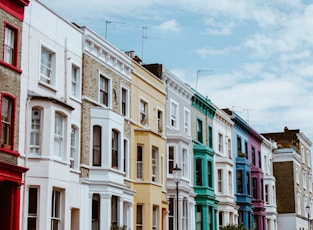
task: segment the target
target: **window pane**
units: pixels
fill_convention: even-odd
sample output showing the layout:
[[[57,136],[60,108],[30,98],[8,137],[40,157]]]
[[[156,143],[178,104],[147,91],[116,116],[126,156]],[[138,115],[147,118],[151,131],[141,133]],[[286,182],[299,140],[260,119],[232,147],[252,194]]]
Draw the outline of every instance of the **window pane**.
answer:
[[[54,137],[55,143],[55,150],[54,148],[55,154],[56,156],[61,157],[63,156],[63,150],[64,132],[64,119],[62,115],[58,113],[56,113],[55,116],[55,133]]]
[[[201,186],[202,184],[202,164],[201,166],[202,162],[201,159],[196,159],[196,185],[197,185]]]
[[[13,147],[12,138],[13,130],[13,115],[14,103],[13,99],[5,96],[3,96],[2,99],[2,108],[1,112],[2,116],[1,117],[2,135],[0,135],[1,140],[1,147],[6,147],[10,149]]]
[[[40,80],[45,83],[50,84],[54,84],[53,80],[53,65],[54,53],[53,53],[46,48],[44,47],[42,47],[41,52],[41,75]]]
[[[141,146],[137,146],[137,178],[143,178],[143,147]]]
[[[118,132],[116,130],[112,130],[112,167],[117,168],[118,166]]]
[[[38,109],[32,109],[32,115],[31,120],[32,118],[31,125],[30,144],[30,152],[33,153],[39,153],[40,151],[40,137],[41,115],[41,111]]]
[[[4,61],[9,64],[13,65],[17,64],[15,62],[15,54],[16,50],[15,43],[16,32],[14,29],[7,26],[6,25],[5,32],[5,36],[4,53]]]
[[[93,129],[93,166],[101,166],[101,127],[99,126],[94,126]]]

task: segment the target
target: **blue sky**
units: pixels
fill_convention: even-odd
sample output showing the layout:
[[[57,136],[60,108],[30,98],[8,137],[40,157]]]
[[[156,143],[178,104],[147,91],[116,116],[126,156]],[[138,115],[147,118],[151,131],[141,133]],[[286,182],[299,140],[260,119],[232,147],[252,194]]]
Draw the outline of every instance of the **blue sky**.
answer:
[[[312,120],[313,116],[313,55],[313,2],[302,0],[186,0],[87,0],[42,0],[45,4],[67,20],[89,27],[104,37],[122,51],[133,50],[146,64],[159,63],[191,86],[196,87],[197,70],[210,70],[199,72],[198,77],[197,90],[221,108],[229,108],[234,110],[246,120],[259,132],[281,132],[286,125],[290,129],[299,129],[313,142]]]

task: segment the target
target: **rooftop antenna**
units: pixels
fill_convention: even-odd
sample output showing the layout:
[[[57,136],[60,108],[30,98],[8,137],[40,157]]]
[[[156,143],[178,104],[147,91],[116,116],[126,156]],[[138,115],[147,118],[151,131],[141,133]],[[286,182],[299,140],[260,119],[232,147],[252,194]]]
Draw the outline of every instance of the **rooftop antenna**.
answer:
[[[105,40],[107,40],[107,34],[108,24],[113,24],[111,23],[118,24],[126,24],[122,22],[112,21],[106,20],[105,23],[106,23],[105,30]]]
[[[144,26],[142,28],[142,55],[141,59],[144,60],[144,39],[145,39],[149,38],[145,35],[145,31],[149,29],[148,27]]]
[[[195,88],[197,91],[197,86],[199,75],[201,72],[213,72],[213,70],[211,69],[198,69],[197,71],[196,84]]]

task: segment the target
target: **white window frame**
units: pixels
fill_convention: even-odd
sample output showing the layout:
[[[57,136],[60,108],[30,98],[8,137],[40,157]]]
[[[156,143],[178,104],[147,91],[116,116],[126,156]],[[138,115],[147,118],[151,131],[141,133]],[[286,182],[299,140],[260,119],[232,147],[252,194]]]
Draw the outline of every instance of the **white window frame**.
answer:
[[[72,169],[76,169],[78,168],[78,164],[79,148],[79,130],[77,126],[73,125],[71,127],[71,133],[70,150],[70,166]]]
[[[307,188],[306,175],[306,170],[303,170],[302,175],[303,173],[302,177],[303,175],[303,188],[306,189]]]
[[[56,85],[56,53],[53,49],[48,46],[44,44],[41,44],[40,51],[40,61],[39,59],[40,64],[40,68],[39,73],[40,73],[39,82],[43,84],[54,88]],[[43,56],[46,55],[47,55],[46,60],[43,60]]]
[[[222,133],[218,133],[218,149],[220,153],[221,153],[225,152],[222,150],[224,150],[223,145],[223,140],[224,138]]]
[[[152,216],[153,214],[152,219],[152,230],[158,230],[159,228],[159,207],[157,206],[153,206],[153,210],[151,211],[153,211]]]
[[[182,206],[182,230],[187,230],[188,228],[188,200],[185,198],[184,197],[182,204],[183,208]]]
[[[52,205],[51,210],[51,229],[58,229],[59,230],[63,229],[61,225],[62,223],[63,209],[62,211],[63,203],[63,193],[60,189],[54,188],[53,187],[52,193],[52,197],[51,195],[52,200],[51,205]],[[56,222],[57,226],[56,228],[55,227],[54,222]]]
[[[186,108],[184,108],[184,132],[186,135],[190,135],[190,120],[191,122],[190,118],[191,120],[190,115],[190,110],[189,110]]]
[[[228,154],[228,158],[231,159],[232,159],[232,150],[231,139],[229,138],[228,137],[227,142]]]
[[[136,154],[136,178],[139,179],[143,179],[143,174],[144,158],[144,146],[142,145],[137,145]],[[138,159],[139,154],[138,151],[139,148],[141,148],[141,159]]]
[[[41,136],[42,128],[41,130],[42,124],[42,109],[34,107],[33,107],[31,111],[31,118],[30,137],[30,144],[29,142],[30,153],[35,154],[40,154],[41,150]],[[37,113],[38,112],[40,114],[34,114],[35,112]]]
[[[145,125],[149,124],[148,123],[149,115],[149,105],[147,101],[141,98],[140,97],[139,106],[139,118],[140,124]]]
[[[153,146],[152,145],[151,160],[151,164],[152,180],[154,182],[158,182],[159,180],[158,174],[159,172],[159,158],[158,160],[159,154],[159,149],[157,147]]]
[[[121,102],[121,106],[120,108],[121,114],[125,116],[125,117],[129,117],[129,104],[130,106],[129,97],[129,89],[125,87],[122,86],[121,89],[121,96],[120,94]],[[123,104],[125,104],[125,110],[123,113]],[[124,93],[125,91],[125,95]]]
[[[186,148],[182,148],[182,176],[185,178],[190,178],[188,177],[189,173],[189,156],[188,149]]]
[[[136,209],[136,230],[142,230],[144,225],[144,208],[143,204],[137,204]],[[138,210],[139,209],[140,206],[140,214]]]
[[[123,145],[124,143],[123,162],[124,160],[123,164],[124,170],[122,170],[126,173],[126,177],[129,177],[129,168],[130,164],[129,159],[130,159],[129,152],[129,143],[130,143],[128,139],[124,138]]]
[[[157,111],[157,115],[156,113],[157,117],[157,129],[160,134],[161,132],[162,134],[164,125],[163,123],[164,119],[163,110],[162,110],[158,108]]]
[[[77,99],[80,99],[81,93],[81,70],[80,66],[74,63],[71,63],[71,96]]]
[[[36,227],[35,229],[38,229],[38,223],[39,207],[39,188],[37,187],[29,187],[28,194],[28,209],[27,213],[28,213],[27,219],[28,223],[30,219],[35,219]],[[32,206],[34,205],[30,203],[32,202],[36,202],[36,212],[32,213],[34,212],[29,212],[30,206],[31,204]],[[31,200],[30,197],[30,190],[33,190],[33,188],[36,192],[36,197],[33,197],[37,200]]]
[[[179,119],[179,106],[177,102],[173,100],[171,100],[170,103],[170,126],[176,129],[178,129]]]
[[[218,189],[217,192],[219,193],[223,193],[223,171],[222,169],[218,169],[217,174],[217,179],[218,187],[217,185]]]
[[[111,134],[112,143],[111,148],[111,167],[117,169],[119,169],[120,161],[119,163],[120,158],[119,154],[120,144],[120,132],[118,130],[114,129],[112,129]],[[114,159],[115,158],[117,159]]]
[[[229,195],[231,195],[232,197],[233,193],[233,176],[231,175],[233,175],[232,171],[228,171],[228,191]]]
[[[100,104],[106,107],[111,108],[112,88],[112,79],[105,74],[101,72],[99,72],[99,81],[98,98],[99,98],[98,100]],[[102,97],[101,99],[101,96],[102,92],[107,93],[107,102],[104,102]],[[102,88],[102,79],[106,80],[107,82],[107,89]],[[107,91],[107,92],[105,91],[106,89]]]
[[[59,158],[64,158],[64,154],[65,136],[65,116],[61,113],[58,111],[55,112],[54,135],[54,155]],[[60,127],[57,126],[60,125]]]
[[[174,172],[170,171],[175,167],[176,151],[176,146],[172,145],[169,145],[168,148],[168,174],[172,174]],[[171,156],[171,149],[173,150],[172,157]],[[170,164],[172,164],[172,168],[171,169]]]

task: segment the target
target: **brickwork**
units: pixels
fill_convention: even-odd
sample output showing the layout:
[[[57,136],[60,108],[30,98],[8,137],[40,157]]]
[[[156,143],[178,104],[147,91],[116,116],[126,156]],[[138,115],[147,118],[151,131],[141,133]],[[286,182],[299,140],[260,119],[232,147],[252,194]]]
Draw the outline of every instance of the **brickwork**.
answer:
[[[295,207],[295,193],[294,184],[295,184],[294,180],[295,176],[294,171],[294,167],[293,162],[289,161],[290,162],[277,162],[273,163],[273,169],[274,175],[276,179],[276,194],[280,194],[276,196],[277,204],[277,211],[280,213],[294,213],[296,212]]]
[[[0,25],[2,25],[3,26],[5,22],[6,22],[15,27],[19,29],[19,30],[18,39],[19,37],[18,46],[18,61],[17,66],[20,70],[21,66],[21,53],[22,35],[22,22],[6,12],[0,9]],[[1,29],[0,32],[0,50],[1,60],[3,60],[3,55],[4,33],[4,29]]]
[[[19,119],[20,97],[20,73],[15,70],[8,67],[0,63],[0,92],[4,92],[12,94],[16,98],[15,114],[15,118],[14,125],[15,123],[14,138],[14,151],[18,151],[19,141],[18,137],[19,129]],[[17,66],[20,70],[21,66],[21,56],[22,22],[11,15],[0,9],[0,25],[5,25],[5,22],[17,28],[18,28],[18,53]],[[0,161],[8,162],[13,164],[17,164],[17,157],[8,153],[0,153]],[[3,47],[4,41],[4,27],[0,31],[0,55],[1,55],[0,59],[3,60],[4,46]]]
[[[121,86],[127,87],[130,91],[130,82],[103,65],[96,60],[89,56],[84,53],[83,58],[82,91],[83,95],[95,102],[98,102],[99,84],[99,72],[105,76],[111,79],[112,88],[111,95],[112,93],[111,102],[111,106],[112,110],[120,114],[121,112]],[[90,133],[91,128],[90,113],[90,109],[93,107],[98,107],[100,104],[93,103],[88,100],[83,100],[82,109],[82,124],[81,147],[81,163],[83,164],[90,165],[90,155],[89,157],[90,149],[90,144],[92,133]],[[130,140],[131,134],[131,127],[130,122],[125,120],[124,125],[124,137]],[[81,173],[81,177],[88,177],[88,170],[82,168]]]
[[[275,140],[273,141],[277,142],[278,148],[292,148],[298,153],[300,153],[300,143],[297,137],[297,135],[300,131],[299,129],[293,130],[289,130],[286,126],[284,129],[284,132],[271,133],[267,133],[263,134],[262,135],[268,139]]]

